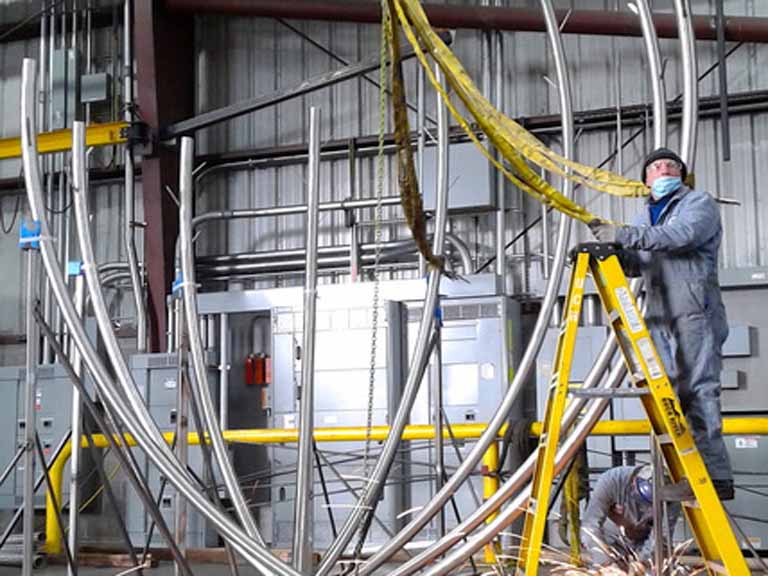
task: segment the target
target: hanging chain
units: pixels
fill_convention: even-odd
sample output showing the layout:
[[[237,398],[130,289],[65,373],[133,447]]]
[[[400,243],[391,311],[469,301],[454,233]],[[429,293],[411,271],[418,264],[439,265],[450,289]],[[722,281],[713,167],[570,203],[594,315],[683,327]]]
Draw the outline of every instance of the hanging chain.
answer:
[[[385,139],[387,94],[386,90],[387,80],[386,74],[388,39],[385,21],[387,17],[386,1],[382,0],[382,14],[379,80],[379,128],[376,173],[376,191],[377,199],[374,218],[375,257],[373,273],[374,283],[372,309],[371,348],[369,374],[367,408],[366,437],[363,460],[363,477],[369,477],[369,466],[371,431],[373,419],[377,346],[380,292],[380,282],[379,267],[382,248],[382,228],[384,175],[385,163],[384,147]]]

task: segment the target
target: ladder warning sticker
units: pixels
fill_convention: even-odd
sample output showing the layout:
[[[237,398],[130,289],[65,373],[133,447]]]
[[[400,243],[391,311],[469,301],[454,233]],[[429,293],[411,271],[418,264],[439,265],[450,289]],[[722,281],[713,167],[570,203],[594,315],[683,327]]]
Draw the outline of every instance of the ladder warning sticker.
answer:
[[[759,439],[756,437],[737,437],[735,440],[735,449],[755,449],[759,448]]]
[[[648,370],[652,379],[659,379],[663,376],[663,372],[655,355],[653,347],[650,338],[645,337],[638,340],[637,344],[641,354],[648,368]]]
[[[629,291],[626,287],[619,287],[615,289],[615,294],[629,325],[629,328],[632,333],[636,333],[642,331],[642,324],[632,297]]]

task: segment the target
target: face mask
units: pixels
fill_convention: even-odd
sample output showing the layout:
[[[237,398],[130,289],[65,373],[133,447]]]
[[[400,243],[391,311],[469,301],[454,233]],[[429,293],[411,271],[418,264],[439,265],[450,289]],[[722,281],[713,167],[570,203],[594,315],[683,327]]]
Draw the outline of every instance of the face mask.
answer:
[[[680,177],[670,176],[664,176],[656,179],[652,185],[651,190],[653,197],[657,200],[665,197],[677,191],[682,186],[682,181]]]

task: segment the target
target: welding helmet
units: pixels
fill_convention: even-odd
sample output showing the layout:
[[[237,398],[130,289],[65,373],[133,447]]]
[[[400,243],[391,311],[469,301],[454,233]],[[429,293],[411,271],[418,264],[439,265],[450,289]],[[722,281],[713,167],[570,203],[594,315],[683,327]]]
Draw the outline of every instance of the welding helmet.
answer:
[[[651,466],[647,465],[642,465],[636,470],[634,476],[633,481],[635,489],[641,500],[649,504],[653,504],[653,472]]]

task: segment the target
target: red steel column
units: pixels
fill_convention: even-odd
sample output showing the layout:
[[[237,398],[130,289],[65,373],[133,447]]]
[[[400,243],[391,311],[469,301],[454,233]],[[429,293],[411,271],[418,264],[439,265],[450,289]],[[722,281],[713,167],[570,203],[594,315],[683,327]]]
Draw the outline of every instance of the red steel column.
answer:
[[[149,0],[135,0],[134,50],[137,69],[137,93],[138,117],[149,125],[154,140],[161,126],[192,116],[194,112],[194,21],[191,15],[170,14],[162,3]],[[145,261],[148,286],[149,351],[158,352],[164,348],[166,327],[166,296],[170,291],[174,270],[174,250],[178,229],[178,208],[166,190],[166,185],[176,190],[178,186],[178,151],[153,143],[151,153],[142,157],[142,187],[145,223]]]

